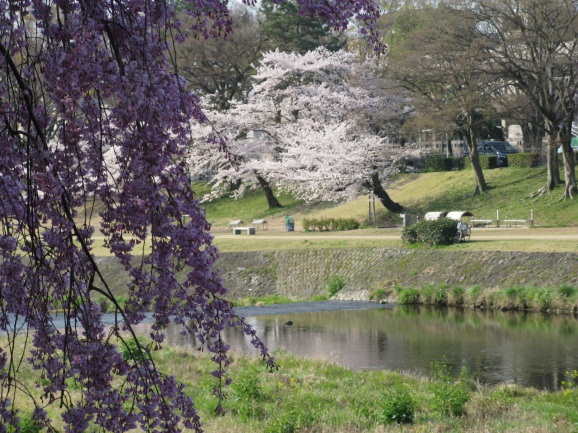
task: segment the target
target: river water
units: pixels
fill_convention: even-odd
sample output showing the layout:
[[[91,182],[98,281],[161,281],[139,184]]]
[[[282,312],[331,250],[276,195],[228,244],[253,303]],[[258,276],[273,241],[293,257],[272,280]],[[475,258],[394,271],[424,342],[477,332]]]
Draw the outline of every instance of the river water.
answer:
[[[330,360],[354,370],[386,369],[427,375],[434,361],[445,361],[456,374],[465,366],[480,382],[490,385],[510,383],[550,390],[559,389],[567,371],[578,368],[578,320],[573,316],[505,312],[405,306],[380,306],[376,304],[350,303],[335,307],[330,303],[319,304],[316,311],[308,311],[307,304],[297,304],[268,308],[238,309],[239,313],[245,316],[271,350],[281,349],[299,356]],[[254,353],[248,339],[238,329],[227,330],[226,341],[232,346],[232,350],[250,354]],[[195,346],[191,338],[182,336],[178,327],[167,329],[167,344]],[[140,326],[139,332],[147,334],[147,324]]]

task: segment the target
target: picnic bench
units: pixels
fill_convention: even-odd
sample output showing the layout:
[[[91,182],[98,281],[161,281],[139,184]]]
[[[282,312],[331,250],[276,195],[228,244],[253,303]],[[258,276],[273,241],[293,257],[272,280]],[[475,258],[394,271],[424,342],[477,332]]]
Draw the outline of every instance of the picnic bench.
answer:
[[[500,223],[499,210],[497,210],[496,213],[496,219],[471,219],[472,228],[476,226],[475,225],[488,227],[490,225],[494,224],[497,226],[495,227],[500,227]]]
[[[526,223],[529,227],[533,227],[534,223],[533,209],[531,209],[530,214],[530,219],[505,219],[504,222],[506,225],[506,227],[512,227],[512,226],[516,227],[518,226],[523,227]]]
[[[494,224],[497,226],[495,227],[500,227],[500,221],[495,219],[473,219],[471,220],[470,221],[473,227],[477,226],[475,225],[488,227],[490,225]]]
[[[243,222],[243,221],[239,219],[240,220],[230,220],[228,224],[228,228],[232,229],[236,227],[239,227]]]
[[[255,227],[234,227],[233,230],[233,235],[239,235],[243,233],[244,232],[246,232],[247,235],[253,235],[257,232],[256,231]]]
[[[266,230],[267,228],[267,220],[265,219],[254,219],[251,224],[256,228],[260,225],[263,230]]]
[[[525,223],[529,225],[529,227],[533,227],[533,219],[526,220],[522,219],[508,219],[504,220],[506,227],[519,227],[517,226],[523,227]]]

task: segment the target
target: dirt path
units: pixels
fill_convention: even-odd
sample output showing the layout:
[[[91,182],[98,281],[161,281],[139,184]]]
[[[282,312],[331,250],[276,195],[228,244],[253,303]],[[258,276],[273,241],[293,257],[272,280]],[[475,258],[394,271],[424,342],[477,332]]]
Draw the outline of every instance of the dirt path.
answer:
[[[283,240],[287,239],[300,240],[331,239],[331,240],[364,239],[368,239],[399,240],[401,236],[401,229],[395,229],[388,228],[384,229],[373,229],[357,230],[349,232],[291,232],[267,230],[260,230],[251,238],[256,240],[260,239],[267,240],[272,240],[276,239]],[[472,229],[472,239],[491,240],[578,240],[578,228],[507,228],[476,228]],[[212,234],[217,238],[239,239],[247,235],[239,235],[235,236],[229,233],[221,233],[217,232]]]

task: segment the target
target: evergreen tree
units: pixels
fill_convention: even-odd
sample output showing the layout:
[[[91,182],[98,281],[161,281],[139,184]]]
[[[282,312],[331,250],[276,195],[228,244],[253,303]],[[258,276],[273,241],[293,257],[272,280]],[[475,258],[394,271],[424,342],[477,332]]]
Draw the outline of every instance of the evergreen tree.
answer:
[[[344,47],[346,38],[343,32],[336,32],[325,22],[321,18],[308,16],[300,13],[298,4],[292,0],[282,4],[263,3],[260,10],[262,16],[261,33],[268,42],[270,49],[278,49],[285,52],[295,52],[301,54],[313,50],[319,46],[323,46],[331,51],[336,51]]]

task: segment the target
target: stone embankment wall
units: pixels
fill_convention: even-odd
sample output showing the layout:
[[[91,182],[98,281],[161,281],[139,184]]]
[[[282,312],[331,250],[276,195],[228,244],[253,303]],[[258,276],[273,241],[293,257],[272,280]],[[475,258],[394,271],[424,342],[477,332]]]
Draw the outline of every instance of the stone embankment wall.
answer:
[[[372,291],[380,289],[388,290],[398,285],[404,287],[419,287],[428,284],[470,287],[474,285],[491,288],[498,287],[504,288],[520,286],[557,287],[566,284],[578,287],[578,253],[470,252],[461,252],[437,250],[417,250],[370,248],[356,249],[329,249],[263,252],[223,253],[218,265],[233,299],[249,296],[262,296],[275,293],[294,299],[307,299],[320,294],[326,294],[328,281],[335,276],[341,276],[347,285],[339,295],[342,299],[367,300]]]

